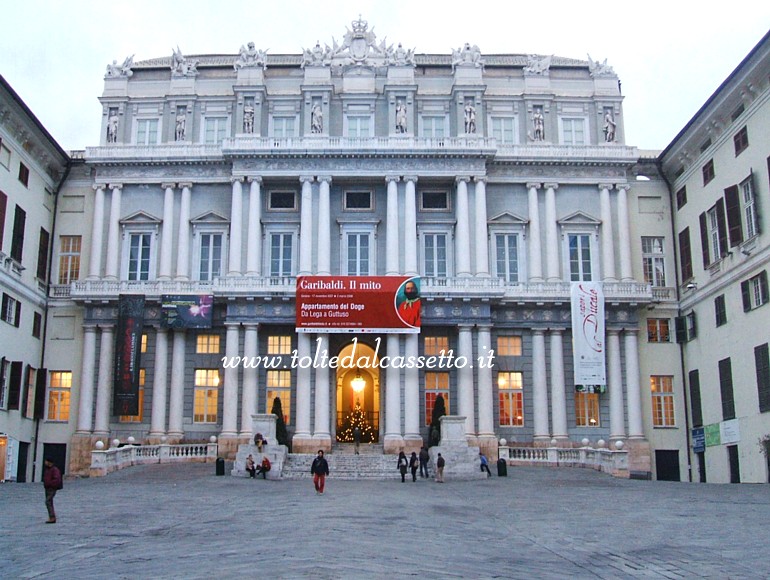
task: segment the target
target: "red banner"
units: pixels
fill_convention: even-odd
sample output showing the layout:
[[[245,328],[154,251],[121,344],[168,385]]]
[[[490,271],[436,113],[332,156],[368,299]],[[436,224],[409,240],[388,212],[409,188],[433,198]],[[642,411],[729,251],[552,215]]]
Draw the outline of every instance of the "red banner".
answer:
[[[297,278],[296,303],[296,331],[304,333],[419,333],[421,316],[420,277],[403,276],[301,276]]]

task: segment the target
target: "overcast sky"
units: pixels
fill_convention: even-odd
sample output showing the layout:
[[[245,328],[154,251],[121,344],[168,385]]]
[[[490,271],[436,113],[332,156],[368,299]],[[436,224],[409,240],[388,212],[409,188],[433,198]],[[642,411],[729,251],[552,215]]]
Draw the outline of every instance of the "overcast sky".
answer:
[[[770,24],[770,3],[754,0],[696,3],[661,0],[604,2],[552,0],[548,3],[480,0],[462,2],[425,0],[314,0],[191,0],[174,2],[166,0],[6,0],[0,22],[0,72],[65,149],[79,149],[99,143],[101,108],[99,103],[106,64],[135,53],[135,61],[168,56],[178,44],[184,54],[236,54],[240,46],[251,41],[269,53],[298,53],[320,41],[331,45],[333,36],[339,42],[352,21],[361,14],[379,38],[424,53],[448,53],[467,42],[478,45],[483,53],[549,54],[580,59],[607,60],[622,80],[626,143],[645,149],[663,149],[767,31]]]

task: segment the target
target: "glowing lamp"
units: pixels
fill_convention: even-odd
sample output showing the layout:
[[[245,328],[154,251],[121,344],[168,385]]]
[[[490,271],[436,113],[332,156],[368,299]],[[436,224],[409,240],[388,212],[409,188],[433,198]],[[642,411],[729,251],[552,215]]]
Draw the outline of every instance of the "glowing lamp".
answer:
[[[351,386],[354,392],[359,393],[363,391],[366,385],[365,379],[361,375],[359,371],[351,381]]]

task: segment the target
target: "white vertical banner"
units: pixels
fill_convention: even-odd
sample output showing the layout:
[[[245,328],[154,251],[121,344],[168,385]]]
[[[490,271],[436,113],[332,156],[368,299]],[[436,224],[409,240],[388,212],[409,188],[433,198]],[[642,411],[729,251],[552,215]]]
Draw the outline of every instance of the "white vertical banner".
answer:
[[[605,356],[606,349],[605,334],[605,316],[603,291],[601,282],[572,282],[571,287],[571,305],[573,340],[574,385],[606,385]]]

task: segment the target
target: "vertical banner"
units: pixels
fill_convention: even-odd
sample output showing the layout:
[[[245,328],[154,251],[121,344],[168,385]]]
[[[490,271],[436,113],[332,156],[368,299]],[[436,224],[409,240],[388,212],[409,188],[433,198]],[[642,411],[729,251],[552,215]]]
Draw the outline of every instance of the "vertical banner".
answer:
[[[597,387],[603,391],[606,384],[605,361],[605,323],[604,300],[602,282],[574,282],[571,286],[571,304],[573,343],[574,383],[584,388],[578,390],[590,390]]]
[[[113,415],[139,415],[139,379],[141,344],[145,303],[145,296],[127,295],[120,295],[119,300],[114,365]]]

